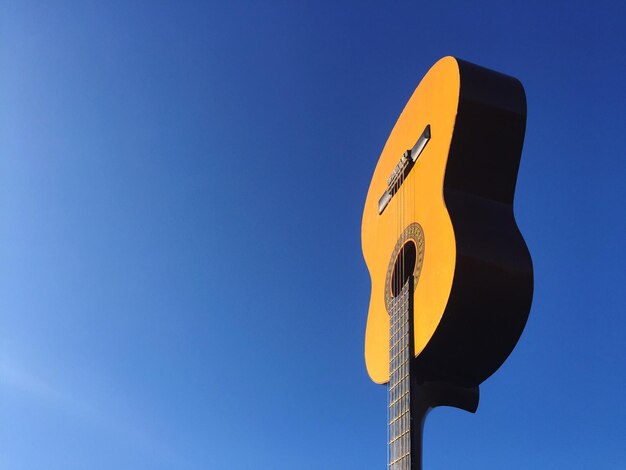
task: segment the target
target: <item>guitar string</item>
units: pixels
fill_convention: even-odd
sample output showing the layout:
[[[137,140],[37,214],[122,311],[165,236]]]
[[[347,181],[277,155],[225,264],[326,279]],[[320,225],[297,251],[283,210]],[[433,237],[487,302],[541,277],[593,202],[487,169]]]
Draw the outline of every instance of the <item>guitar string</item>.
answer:
[[[400,324],[399,320],[401,313],[399,301],[400,301],[400,293],[402,286],[402,257],[401,242],[398,254],[398,266],[399,272],[397,277],[396,300],[396,325],[394,333],[395,338],[394,343],[394,355],[396,358],[395,370],[398,366],[399,361],[400,362],[398,338],[397,331]],[[399,177],[399,187],[398,191],[400,210],[400,221],[398,231],[400,239],[402,236],[404,212],[404,207],[402,197],[402,183],[403,169]],[[396,462],[399,456],[398,433],[398,425],[394,424],[395,428],[394,439],[394,462]],[[399,395],[398,388],[398,372],[396,370],[394,380],[395,393]]]
[[[391,327],[393,324],[393,305],[390,298],[389,306],[391,307],[389,310],[389,358],[387,362],[389,363],[389,381],[387,384],[387,443],[386,447],[387,453],[387,468],[391,468],[391,445],[388,443],[391,442],[391,368],[391,342],[393,337],[391,331]],[[396,214],[395,215],[396,223],[395,232],[398,228],[398,207],[396,202],[394,209]],[[390,290],[392,290],[392,297],[395,286],[392,272],[392,277],[387,281],[391,283]]]
[[[411,298],[413,294],[413,284],[409,281],[407,303],[407,320],[406,318],[407,331],[406,340],[407,374],[410,374],[411,350],[410,343],[413,339],[411,336],[411,330],[409,327],[413,312]],[[408,393],[408,399],[407,414],[404,421],[407,433],[405,439],[405,453],[407,456],[405,460],[405,467],[408,467],[410,463],[410,451],[411,447],[410,442],[411,431],[410,426],[410,404],[411,400],[410,393],[410,375],[405,378],[405,386]],[[412,209],[413,200],[412,195],[412,188],[414,183],[415,175],[407,182],[408,186],[407,191],[408,204],[409,212],[408,223],[413,223],[415,215]],[[406,269],[410,272],[406,272],[407,280],[410,280],[413,274],[410,270],[415,268],[410,262]],[[409,159],[411,159],[411,152],[409,149]]]
[[[403,410],[404,415],[401,420],[401,426],[403,435],[401,448],[402,452],[402,468],[407,468],[410,464],[410,384],[410,367],[411,355],[410,340],[411,342],[410,318],[413,313],[410,300],[412,286],[409,280],[411,265],[406,258],[407,254],[408,244],[410,241],[408,235],[404,241],[404,252],[402,260],[402,278],[407,289],[406,306],[403,310],[405,317],[403,324],[404,329],[403,340],[404,353],[403,354],[403,359],[406,366],[406,376],[402,374],[403,387],[401,387],[406,394],[406,404]],[[412,190],[415,177],[410,178],[410,172],[411,168],[403,177],[405,181],[403,192],[403,207],[408,215],[403,224],[412,223],[414,218]],[[409,149],[407,156],[410,164],[411,153]]]
[[[389,383],[389,392],[388,390],[389,403],[388,410],[389,418],[386,423],[390,423],[392,414],[391,413],[391,407],[392,399],[391,395],[392,387],[392,365],[391,361],[392,357],[392,345],[393,335],[392,328],[394,320],[394,309],[395,303],[391,303],[390,321],[389,358],[389,368],[390,372]],[[395,232],[397,236],[399,213],[399,207],[396,199],[395,210]],[[392,453],[391,444],[388,444],[388,467],[391,467],[392,457]],[[391,428],[391,424],[388,424],[388,436],[387,443],[390,443],[392,439]],[[392,281],[392,296],[395,289],[395,279],[392,272],[391,283]],[[394,181],[394,191],[395,189],[395,183]]]
[[[405,203],[404,196],[405,192],[404,181],[405,172],[403,169],[401,177],[401,194],[402,212],[401,231],[404,232],[404,223]],[[403,239],[401,249],[399,289],[404,289],[404,260],[405,256],[404,249],[404,241]],[[403,451],[401,443],[402,443],[402,437],[400,437],[396,446],[397,461],[401,462]],[[402,417],[398,424],[399,431],[398,435],[401,436],[404,431],[402,424]],[[404,362],[404,354],[400,352],[400,363]],[[401,303],[402,311],[403,317],[405,313],[405,309]],[[401,352],[403,343],[400,343],[398,348]],[[404,406],[401,406],[401,412],[404,413]],[[404,322],[402,321],[399,326],[403,326]],[[400,402],[404,404],[404,399]],[[404,465],[400,464],[401,468]],[[400,236],[404,239],[403,235]],[[404,296],[400,299],[403,300]],[[397,382],[401,382],[398,379]]]
[[[402,425],[404,436],[402,442],[403,467],[407,466],[408,459],[408,437],[410,434],[409,424],[406,419],[409,413],[410,399],[410,394],[407,394],[407,404],[405,408],[405,414],[402,420]],[[408,372],[410,358],[409,341],[410,341],[408,325],[410,310],[409,296],[411,295],[409,282],[407,286],[407,303],[405,309],[405,321],[404,323],[407,327],[404,336],[403,344],[405,349],[404,356],[407,372]],[[407,264],[406,255],[403,258],[403,279],[408,280],[410,264]],[[404,193],[405,209],[410,202],[410,188],[405,187]],[[407,379],[403,376],[404,389],[409,393],[409,385]],[[411,221],[411,213],[408,209],[408,220],[405,220],[405,225]],[[409,172],[406,173],[405,179],[409,178]],[[410,163],[410,150],[408,156]],[[407,186],[411,181],[406,181]]]
[[[402,279],[405,283],[407,266],[406,263],[406,246],[402,260]],[[401,445],[402,464],[401,467],[405,467],[406,459],[404,456],[406,452],[406,445],[403,445],[406,438],[402,436]],[[403,211],[405,210],[406,206],[407,187],[403,184],[404,187],[403,192]],[[403,347],[408,348],[408,329],[403,336]],[[407,429],[405,429],[405,415],[401,420],[401,426],[402,433],[406,433]],[[408,319],[408,303],[406,308],[403,308],[403,313],[406,317],[403,326]],[[403,361],[405,362],[409,360],[408,355],[408,350],[403,353]],[[403,182],[408,177],[408,173],[403,173]],[[403,230],[406,223],[406,218],[403,222]],[[410,396],[406,395],[409,400],[405,400],[409,403]],[[401,379],[405,382],[404,375]],[[402,412],[406,412],[405,408]],[[404,346],[405,341],[407,345]],[[406,294],[410,296],[410,293]],[[408,369],[408,362],[407,367]]]
[[[396,273],[392,271],[392,276],[393,290],[392,295],[394,298],[392,309],[393,312],[392,325],[390,329],[390,385],[389,394],[390,404],[394,403],[392,394],[393,386],[393,371],[394,367],[393,360],[393,349],[395,329],[393,326],[396,322],[397,314],[397,305],[395,297],[397,293],[397,278]],[[391,442],[396,438],[392,431],[391,418],[393,415],[390,407],[389,433],[390,435],[388,442],[389,442],[389,460],[390,468],[395,457],[394,450],[395,446]],[[400,219],[401,205],[398,197],[396,197],[396,229],[395,238],[398,239],[400,223]],[[398,196],[399,184],[399,177],[394,183],[396,195]],[[393,261],[394,264],[393,269],[395,271],[396,267],[396,258]]]
[[[391,406],[398,408],[399,402],[396,402],[395,397],[397,393],[397,374],[395,370],[397,367],[397,337],[396,333],[400,311],[398,306],[400,282],[399,272],[395,272],[395,279],[396,284],[395,291],[395,311],[394,322],[395,326],[392,331],[394,336],[392,342],[393,348],[392,355],[393,359],[392,374],[394,375],[392,384],[394,391],[392,395],[393,401],[397,403]],[[401,173],[398,177],[398,188],[397,192],[398,208],[398,222],[396,244],[401,236],[402,224],[402,211],[403,209],[401,197]],[[392,434],[392,457],[391,455],[392,468],[395,467],[395,462],[398,456],[397,449],[397,426],[394,421],[393,427],[394,431]],[[395,262],[394,270],[399,270],[401,262],[399,258],[401,249],[397,251]]]
[[[402,206],[401,221],[401,237],[403,238],[405,219],[405,188],[404,184],[405,174],[405,170],[403,169],[401,177],[401,202]],[[404,264],[405,258],[404,245],[404,241],[403,239],[401,249],[399,287],[399,292],[404,289]],[[401,462],[403,453],[402,444],[402,437],[399,438],[396,445],[397,461]],[[404,360],[404,353],[401,352],[403,343],[401,342],[398,348],[400,354],[399,359],[400,365]],[[398,423],[398,436],[401,436],[404,431],[402,424],[402,417]],[[398,383],[399,394],[402,394],[400,382],[397,377],[396,382]],[[405,313],[405,309],[401,302],[402,312],[403,317]],[[401,406],[401,412],[404,413],[404,406]],[[404,322],[403,320],[398,326],[403,326]],[[397,373],[398,377],[402,373]],[[401,403],[404,403],[404,398]],[[404,295],[401,299],[402,302]]]
[[[398,311],[397,297],[399,288],[399,280],[397,273],[396,271],[393,278],[394,286],[394,320],[395,327],[393,327],[391,332],[394,336],[392,336],[391,345],[395,346],[395,335],[397,327]],[[399,177],[396,181],[397,208],[396,233],[396,239],[397,241],[401,233],[402,206],[399,193],[401,185]],[[390,459],[392,466],[396,456],[396,446],[395,443],[390,445]],[[398,268],[397,263],[397,259],[398,253],[396,253],[396,259],[394,259],[394,271]],[[390,382],[393,387],[395,387],[395,383],[394,377],[390,377]],[[392,441],[395,442],[396,434],[390,431]],[[395,374],[394,370],[395,368],[395,363],[389,366],[392,370],[391,374]],[[393,361],[394,351],[390,351]]]
[[[405,324],[407,325],[404,342],[406,343],[404,356],[405,358],[407,373],[409,368],[410,354],[409,343],[410,339],[409,334],[408,324],[410,313],[411,315],[409,297],[411,294],[410,289],[411,287],[410,282],[407,287],[407,305],[405,309],[405,316],[406,314]],[[408,460],[406,456],[408,453],[408,436],[410,436],[410,429],[408,429],[409,424],[406,418],[408,415],[405,414],[402,421],[403,432],[405,433],[403,440],[403,467],[406,467]],[[405,258],[403,266],[403,279],[406,278],[408,282],[410,263],[408,266]],[[410,209],[410,188],[405,188],[405,199],[408,203]],[[409,385],[407,380],[403,375],[404,387],[409,392]],[[407,407],[405,411],[409,413],[410,399],[410,393],[407,397]],[[408,214],[408,221],[405,219],[405,224],[411,221],[411,213],[409,209]],[[409,162],[410,160],[410,150],[408,154]],[[407,173],[405,178],[409,178],[409,173]],[[406,184],[411,183],[408,180]]]
[[[408,392],[408,402],[407,415],[405,421],[405,425],[407,429],[406,446],[405,450],[407,457],[405,466],[409,468],[411,461],[411,422],[410,418],[411,396],[410,375],[411,363],[414,359],[412,353],[411,342],[414,341],[413,332],[410,327],[414,310],[414,302],[410,302],[414,293],[415,286],[413,282],[413,274],[416,264],[416,258],[409,266],[409,271],[406,276],[412,281],[409,285],[407,312],[407,337],[406,341],[407,355],[407,367],[406,388]],[[409,223],[415,222],[414,201],[414,189],[416,174],[414,171],[413,176],[409,181],[408,195],[409,201]],[[414,256],[417,257],[417,244],[415,248]],[[410,150],[409,152],[409,158],[412,158]]]

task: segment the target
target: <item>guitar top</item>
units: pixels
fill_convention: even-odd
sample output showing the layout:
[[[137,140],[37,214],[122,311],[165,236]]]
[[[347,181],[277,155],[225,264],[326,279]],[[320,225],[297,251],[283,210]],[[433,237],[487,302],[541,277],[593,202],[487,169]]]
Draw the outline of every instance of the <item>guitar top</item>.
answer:
[[[469,387],[478,385],[496,370],[511,352],[524,328],[532,300],[533,276],[530,256],[513,216],[513,198],[525,130],[526,102],[523,87],[517,79],[447,56],[437,62],[425,76],[405,106],[384,147],[370,184],[362,219],[362,247],[372,285],[365,340],[365,361],[370,378],[377,383],[387,383],[390,376],[390,305],[410,276],[413,292],[411,353],[415,356],[415,370],[422,380],[447,382]]]

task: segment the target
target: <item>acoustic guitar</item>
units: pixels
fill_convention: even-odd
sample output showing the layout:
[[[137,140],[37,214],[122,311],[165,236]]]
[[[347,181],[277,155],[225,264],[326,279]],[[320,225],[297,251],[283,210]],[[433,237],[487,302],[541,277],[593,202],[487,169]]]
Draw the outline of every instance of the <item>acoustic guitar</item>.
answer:
[[[377,384],[389,384],[389,469],[421,469],[421,432],[426,412],[437,405],[451,405],[474,412],[478,404],[478,386],[499,368],[517,343],[527,320],[532,298],[533,280],[531,257],[514,219],[513,200],[526,123],[526,98],[519,80],[449,56],[438,61],[426,74],[404,108],[383,149],[369,187],[362,220],[362,249],[371,279],[371,293],[365,339],[365,361],[369,376]]]

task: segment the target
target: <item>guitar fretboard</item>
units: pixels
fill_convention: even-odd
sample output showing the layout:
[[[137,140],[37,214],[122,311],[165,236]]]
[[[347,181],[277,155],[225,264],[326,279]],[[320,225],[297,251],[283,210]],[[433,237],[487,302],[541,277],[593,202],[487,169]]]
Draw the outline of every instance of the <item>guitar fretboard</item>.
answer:
[[[411,282],[407,282],[399,295],[392,300],[390,316],[390,369],[389,392],[389,470],[411,470],[411,454],[410,450],[411,436],[410,429],[411,425],[410,404],[410,369],[409,323]]]

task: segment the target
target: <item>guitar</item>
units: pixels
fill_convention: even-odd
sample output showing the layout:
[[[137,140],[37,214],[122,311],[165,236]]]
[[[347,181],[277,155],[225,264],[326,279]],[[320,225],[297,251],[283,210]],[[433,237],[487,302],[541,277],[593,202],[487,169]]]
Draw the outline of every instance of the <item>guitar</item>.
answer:
[[[365,361],[369,376],[377,384],[389,383],[390,468],[421,468],[421,428],[426,412],[435,405],[450,405],[474,411],[478,402],[478,386],[499,368],[517,343],[527,320],[532,298],[533,275],[530,255],[513,216],[513,199],[526,124],[526,99],[521,83],[513,78],[449,56],[438,61],[426,74],[404,108],[387,141],[376,166],[367,195],[362,220],[362,249],[371,279],[371,293],[365,339]]]

